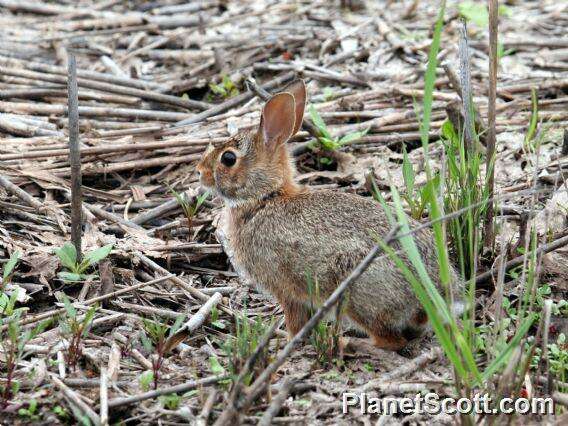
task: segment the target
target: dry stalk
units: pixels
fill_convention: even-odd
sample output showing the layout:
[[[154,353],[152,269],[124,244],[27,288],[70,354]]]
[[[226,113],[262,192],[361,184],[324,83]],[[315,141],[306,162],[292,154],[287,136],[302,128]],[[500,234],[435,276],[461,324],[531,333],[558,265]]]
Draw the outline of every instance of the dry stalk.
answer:
[[[82,257],[82,246],[81,242],[82,234],[82,195],[81,160],[79,136],[78,90],[77,81],[76,59],[73,53],[69,52],[68,79],[68,107],[69,129],[69,154],[71,173],[71,238],[77,253],[77,262],[81,263]]]

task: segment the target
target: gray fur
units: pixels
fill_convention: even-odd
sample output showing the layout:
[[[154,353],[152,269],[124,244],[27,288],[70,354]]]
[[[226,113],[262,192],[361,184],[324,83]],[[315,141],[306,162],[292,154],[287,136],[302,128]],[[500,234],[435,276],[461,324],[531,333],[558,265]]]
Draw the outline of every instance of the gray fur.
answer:
[[[279,299],[292,299],[306,302],[309,298],[306,273],[316,278],[323,298],[327,297],[374,246],[372,231],[384,238],[390,229],[387,218],[381,206],[370,199],[350,194],[328,191],[304,192],[294,197],[292,202],[278,198],[266,202],[264,207],[242,212],[232,219],[239,223],[228,237],[235,254],[235,260],[253,281],[260,283]],[[362,326],[375,327],[370,323],[383,319],[385,328],[397,334],[412,324],[412,319],[421,309],[419,301],[395,264],[387,257],[383,256],[375,260],[364,274],[353,285],[347,299],[347,312],[359,314],[356,322],[370,322]],[[433,245],[433,237],[429,231],[421,230],[414,238],[433,281],[438,282],[438,268]]]

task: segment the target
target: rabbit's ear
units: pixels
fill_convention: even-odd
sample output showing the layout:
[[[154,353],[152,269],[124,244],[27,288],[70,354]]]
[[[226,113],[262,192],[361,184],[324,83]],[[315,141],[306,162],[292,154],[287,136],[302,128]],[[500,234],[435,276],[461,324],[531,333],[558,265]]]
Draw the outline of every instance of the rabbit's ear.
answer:
[[[269,147],[275,147],[282,143],[285,143],[293,134],[295,119],[295,104],[294,97],[289,93],[280,93],[273,96],[265,105],[262,112],[259,134],[265,144]]]
[[[307,97],[305,84],[303,80],[299,79],[293,82],[289,85],[284,88],[282,92],[287,92],[292,94],[295,100],[295,122],[293,131],[292,135],[296,134],[300,128],[302,124]]]

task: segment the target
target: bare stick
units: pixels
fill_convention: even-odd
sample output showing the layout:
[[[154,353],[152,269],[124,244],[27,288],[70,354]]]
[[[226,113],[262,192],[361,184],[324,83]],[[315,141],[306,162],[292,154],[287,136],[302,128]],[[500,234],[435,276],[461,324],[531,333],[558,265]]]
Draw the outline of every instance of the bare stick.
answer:
[[[1,175],[0,176],[0,186],[4,187],[6,190],[14,195],[31,207],[36,208],[34,209],[40,210],[44,208],[43,204],[35,199],[35,198],[14,184],[7,178]]]
[[[145,230],[144,228],[130,221],[128,221],[119,216],[105,210],[99,207],[85,203],[85,208],[90,212],[96,216],[100,218],[108,220],[116,224],[122,225],[128,227],[140,230]]]
[[[71,173],[71,238],[77,253],[77,261],[81,263],[82,257],[81,241],[82,233],[82,198],[81,187],[82,183],[81,174],[81,161],[79,139],[78,91],[76,69],[76,60],[74,55],[69,51],[68,80],[68,106],[69,128],[69,154]]]
[[[447,76],[452,87],[461,99],[462,95],[462,87],[459,79],[454,70],[449,62],[445,62],[442,66]],[[480,139],[484,143],[486,143],[485,136],[487,132],[485,124],[480,113],[477,105],[472,101],[472,106],[474,114],[474,118],[475,130]],[[448,105],[452,104],[454,101],[449,101]],[[460,129],[457,126],[456,129]],[[446,107],[447,112],[448,107]],[[461,109],[460,114],[461,116]]]
[[[182,384],[147,392],[129,397],[111,399],[108,404],[110,409],[130,404],[164,395],[182,393],[199,387],[203,387],[213,385],[230,377],[227,375],[222,375],[220,376],[215,376],[197,380],[193,380]]]
[[[498,41],[498,0],[489,0],[489,55],[490,59],[489,68],[488,114],[488,126],[486,162],[486,170],[489,175],[487,179],[487,184],[489,189],[488,196],[491,198],[494,194],[494,168],[496,137],[496,92],[498,57],[497,53]],[[485,217],[484,232],[484,243],[485,247],[492,247],[494,243],[494,231],[493,227],[494,217],[494,204],[490,201],[487,206],[487,212]]]
[[[568,234],[552,242],[539,246],[536,250],[537,255],[548,253],[566,245],[568,245]],[[510,270],[510,269],[523,264],[526,255],[521,255],[506,262],[505,267],[506,270]],[[476,283],[479,284],[484,282],[490,279],[493,275],[495,271],[495,268],[493,268],[481,274],[476,277]]]
[[[184,325],[182,325],[172,338],[185,335],[187,332],[191,333],[202,325],[205,321],[213,309],[215,307],[221,302],[223,294],[216,292],[200,308]],[[178,349],[182,349],[184,346],[181,342],[177,346]]]
[[[194,108],[207,111],[210,105],[204,102],[168,95],[163,94],[148,90],[144,90],[122,86],[91,80],[82,79],[80,81],[81,87],[86,88],[124,95],[133,96],[152,101],[174,105],[189,109]],[[60,84],[65,82],[65,78],[58,75],[48,74],[44,74],[23,69],[0,66],[0,73],[13,76],[26,78]]]
[[[139,214],[129,220],[136,225],[141,225],[171,211],[180,207],[178,200],[174,197],[168,201],[158,206]],[[187,191],[180,195],[184,196],[188,195],[190,204],[195,202],[195,197]]]
[[[206,426],[211,412],[215,403],[218,393],[214,387],[209,394],[207,398],[199,415],[195,421],[197,426]]]
[[[247,78],[245,82],[248,89],[253,92],[258,96],[264,101],[270,100],[271,94],[260,86],[258,84],[254,78],[250,77],[248,78]]]
[[[176,123],[175,127],[179,127],[196,123],[204,120],[209,117],[220,114],[238,105],[247,101],[253,97],[255,93],[248,91],[250,92],[245,92],[233,97],[222,103],[200,113]],[[295,72],[291,71],[278,77],[262,86],[265,91],[276,87],[294,78]]]
[[[263,415],[258,425],[261,426],[271,426],[273,418],[277,416],[281,409],[288,396],[288,395],[292,388],[294,383],[291,379],[285,378],[276,396],[272,401],[270,405]]]
[[[106,368],[102,367],[100,373],[100,420],[102,426],[106,426],[109,424],[108,409],[108,378]]]
[[[76,305],[87,306],[98,302],[104,300],[121,295],[145,286],[157,284],[168,280],[176,276],[172,274],[167,275],[148,282],[141,282],[131,286],[123,288],[114,292],[99,296],[84,301]],[[20,321],[20,325],[23,325],[37,322],[65,312],[65,308],[61,308],[55,310],[49,311],[33,316],[25,318]],[[6,329],[11,323],[7,322],[0,327],[0,331]]]
[[[66,365],[64,356],[63,352],[59,350],[56,355],[58,367],[59,376],[63,381],[66,377]]]
[[[387,373],[375,380],[372,380],[366,383],[360,388],[361,392],[366,392],[375,389],[381,385],[392,381],[422,368],[427,364],[432,362],[439,358],[442,353],[442,349],[439,347],[435,347],[417,357]]]
[[[555,392],[551,395],[555,403],[568,407],[568,393]]]
[[[215,292],[207,301],[180,329],[179,331],[185,330],[191,332],[195,330],[201,326],[205,321],[207,317],[212,310],[222,299],[221,293]]]
[[[99,416],[90,408],[88,404],[83,401],[77,394],[77,393],[70,388],[54,375],[50,375],[50,379],[53,384],[62,391],[66,398],[91,420],[97,426],[101,424],[101,420]]]
[[[170,274],[168,271],[146,256],[141,253],[137,253],[136,256],[147,266],[156,272],[167,274],[169,279],[177,286],[181,289],[187,292],[192,296],[201,301],[206,302],[210,299],[210,295],[204,293],[199,289],[193,287],[183,280],[174,274]],[[232,309],[220,303],[219,303],[217,308],[221,311],[233,316],[235,313]],[[276,332],[279,336],[286,337],[286,332],[280,330],[276,330]],[[255,322],[251,319],[248,320],[252,324]]]

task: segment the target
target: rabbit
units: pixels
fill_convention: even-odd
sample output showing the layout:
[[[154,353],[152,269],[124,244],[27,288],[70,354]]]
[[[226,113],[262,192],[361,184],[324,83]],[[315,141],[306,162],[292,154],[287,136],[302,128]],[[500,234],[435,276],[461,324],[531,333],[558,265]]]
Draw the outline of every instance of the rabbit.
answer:
[[[301,127],[306,101],[306,88],[303,80],[296,80],[281,92],[271,97],[263,107],[259,127],[253,131],[243,132],[218,147],[209,146],[197,166],[201,186],[217,193],[224,200],[227,243],[233,255],[236,271],[244,271],[248,279],[259,284],[274,296],[282,307],[289,336],[297,334],[310,317],[310,306],[318,294],[313,292],[313,283],[318,282],[320,304],[328,297],[374,246],[373,232],[384,237],[391,228],[383,208],[372,199],[353,194],[328,190],[312,190],[295,182],[295,168],[285,144]],[[400,351],[427,329],[427,316],[411,287],[393,261],[386,256],[377,258],[350,288],[345,298],[343,308],[349,319],[363,329],[377,348]],[[433,236],[429,230],[423,229],[415,234],[415,240],[431,278],[439,283]],[[452,271],[456,283],[458,276]]]

